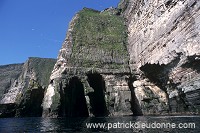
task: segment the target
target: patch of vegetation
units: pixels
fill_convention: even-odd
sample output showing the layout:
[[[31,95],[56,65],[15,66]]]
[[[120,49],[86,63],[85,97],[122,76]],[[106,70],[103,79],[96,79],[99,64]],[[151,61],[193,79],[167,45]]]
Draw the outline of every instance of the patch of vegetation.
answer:
[[[83,67],[98,68],[113,69],[120,69],[124,67],[125,64],[126,66],[126,64],[111,62],[109,62],[95,61],[87,59],[83,59],[79,60],[81,59],[77,59],[73,57],[72,56],[71,61],[73,61],[77,66],[77,64]]]
[[[54,66],[56,62],[56,59],[39,58],[32,57],[30,57],[29,60],[29,67],[33,69],[36,74],[37,80],[39,81],[37,81],[40,85],[44,86],[48,86],[49,82],[49,78],[53,69]]]
[[[88,53],[84,54],[83,55],[80,51],[81,47],[96,48],[100,51],[96,51],[96,55],[103,56],[97,52],[101,51],[105,51],[111,54],[109,55],[113,57],[112,53],[118,53],[117,56],[120,57],[128,57],[128,54],[126,46],[127,46],[127,30],[123,18],[119,16],[109,12],[109,10],[105,10],[104,12],[100,12],[92,9],[85,8],[78,13],[78,18],[75,23],[75,25],[72,32],[73,42],[73,53],[77,53],[84,56],[81,58],[83,59],[81,66],[97,66],[101,67],[103,65],[101,61],[93,61],[90,59],[84,59],[84,57]],[[76,61],[73,59],[76,59],[75,55],[73,55],[71,61]],[[112,58],[116,58],[118,57],[114,57]]]
[[[74,45],[73,50],[75,51],[78,46],[85,45],[93,45],[108,50],[113,50],[117,51],[122,54],[127,52],[126,49],[125,44],[126,46],[127,40],[126,27],[125,27],[123,18],[116,15],[112,15],[106,12],[104,13],[105,12],[100,13],[100,12],[85,8],[86,9],[84,9],[78,13],[79,17],[75,25],[73,32]]]

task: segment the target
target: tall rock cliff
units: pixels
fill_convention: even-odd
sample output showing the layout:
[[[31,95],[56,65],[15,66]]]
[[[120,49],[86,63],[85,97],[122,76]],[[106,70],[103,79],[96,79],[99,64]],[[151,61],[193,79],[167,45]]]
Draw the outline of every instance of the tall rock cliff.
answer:
[[[170,113],[199,113],[200,96],[199,71],[200,48],[199,42],[200,2],[197,0],[133,0],[121,0],[119,4],[118,8],[109,8],[101,12],[85,8],[75,15],[70,24],[68,32],[58,56],[58,59],[50,77],[50,82],[43,101],[43,116],[49,116],[53,117],[64,116],[96,116],[119,115],[131,115],[129,114],[140,115]]]
[[[112,115],[131,114],[131,106],[132,102],[131,97],[131,91],[129,88],[129,82],[131,75],[128,63],[129,59],[127,48],[127,30],[123,18],[119,14],[119,10],[114,8],[110,8],[100,12],[92,9],[85,8],[77,13],[71,22],[69,28],[66,38],[59,53],[58,59],[51,76],[51,83],[48,88],[43,101],[44,116],[50,116],[54,117],[61,116],[103,116]]]
[[[23,64],[0,66],[0,96],[1,100],[0,109],[0,117],[23,116],[66,117],[64,116],[72,117],[128,115],[169,114],[167,113],[178,114],[194,113],[199,114],[200,110],[200,47],[199,43],[200,39],[200,0],[121,0],[119,4],[118,8],[109,8],[101,11],[85,8],[77,13],[72,20],[69,26],[68,32],[58,56],[57,61],[53,59],[31,58]]]
[[[151,84],[151,87],[162,89],[169,99],[168,103],[172,113],[179,112],[200,112],[200,75],[199,71],[200,61],[200,22],[200,0],[135,0],[122,0],[119,7],[123,12],[123,15],[126,20],[128,28],[128,48],[130,56],[130,65],[131,71],[136,73],[137,81],[133,82],[138,99],[143,99],[145,94],[141,94],[141,91],[152,90],[147,84]]]
[[[54,59],[34,58],[30,58],[23,64],[15,65],[11,65],[2,67],[3,70],[9,70],[11,71],[2,72],[1,75],[3,75],[7,74],[7,77],[3,80],[0,82],[7,83],[4,81],[10,81],[10,82],[6,84],[2,84],[2,88],[6,89],[5,93],[2,97],[1,99],[0,110],[0,116],[3,117],[12,117],[16,116],[20,117],[25,116],[41,116],[42,112],[42,110],[41,106],[44,95],[45,88],[48,87],[50,74],[52,70],[56,60]],[[10,70],[10,67],[16,69]]]

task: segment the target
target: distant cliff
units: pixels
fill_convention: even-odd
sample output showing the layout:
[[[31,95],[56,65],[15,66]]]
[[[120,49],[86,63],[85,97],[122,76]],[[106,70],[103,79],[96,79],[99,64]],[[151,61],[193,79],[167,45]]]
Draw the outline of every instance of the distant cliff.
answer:
[[[3,94],[7,92],[11,85],[18,77],[22,71],[22,68],[23,64],[13,64],[9,65],[4,65],[0,66],[0,99],[2,98]]]
[[[6,78],[4,77],[2,81],[5,83],[0,86],[5,89],[4,94],[1,99],[0,112],[2,117],[21,116],[41,116],[42,110],[41,106],[44,95],[45,88],[48,87],[50,74],[52,70],[56,60],[54,59],[34,58],[30,57],[24,64],[15,65],[3,66],[0,68],[5,71],[0,74],[4,75],[9,73],[9,74]],[[11,71],[7,71],[12,68],[16,68]],[[9,83],[5,84],[7,83],[4,81],[9,81]]]

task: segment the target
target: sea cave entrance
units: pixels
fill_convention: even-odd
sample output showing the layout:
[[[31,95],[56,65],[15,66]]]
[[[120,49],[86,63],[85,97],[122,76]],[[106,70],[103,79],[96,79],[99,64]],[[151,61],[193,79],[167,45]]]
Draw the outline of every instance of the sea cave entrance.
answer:
[[[87,117],[89,116],[84,93],[84,88],[82,82],[77,78],[79,77],[74,77],[72,78],[71,78],[68,85],[64,90],[64,95],[65,103],[64,101],[65,107],[65,116],[72,117]]]
[[[87,74],[88,80],[88,84],[89,82],[90,87],[92,87],[94,91],[89,93],[88,95],[90,100],[90,105],[91,107],[90,112],[95,116],[106,116],[108,115],[108,111],[106,105],[105,98],[105,94],[104,94],[106,90],[105,86],[105,82],[103,78],[100,74],[96,73],[94,74]]]

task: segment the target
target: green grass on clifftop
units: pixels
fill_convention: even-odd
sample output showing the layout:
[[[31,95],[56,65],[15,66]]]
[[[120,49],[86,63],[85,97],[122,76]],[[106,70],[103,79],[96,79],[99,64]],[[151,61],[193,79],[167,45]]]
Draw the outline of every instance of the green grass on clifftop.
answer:
[[[76,46],[84,45],[93,45],[108,50],[114,50],[119,52],[120,53],[125,53],[127,52],[125,46],[127,42],[127,38],[126,27],[124,24],[124,21],[122,17],[115,15],[105,11],[106,12],[101,12],[90,9],[85,8],[78,13],[79,17],[77,21],[73,30],[74,48],[76,48]]]

